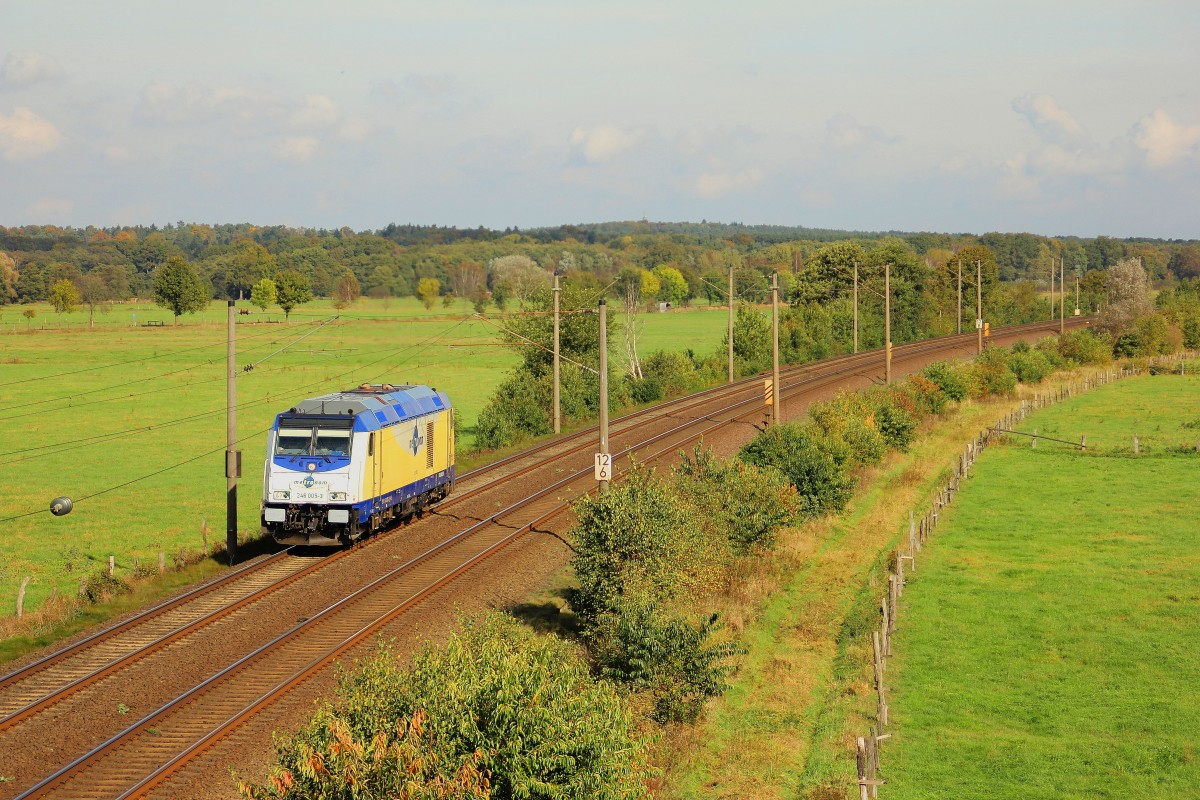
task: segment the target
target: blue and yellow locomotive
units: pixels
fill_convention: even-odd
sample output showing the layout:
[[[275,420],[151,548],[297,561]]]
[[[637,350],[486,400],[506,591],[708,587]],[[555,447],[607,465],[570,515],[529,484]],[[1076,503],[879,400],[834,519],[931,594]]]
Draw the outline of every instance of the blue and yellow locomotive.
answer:
[[[453,409],[446,395],[426,386],[369,385],[309,399],[277,415],[268,438],[261,525],[277,542],[289,544],[334,545],[353,541],[395,519],[408,519],[449,494],[455,477]]]

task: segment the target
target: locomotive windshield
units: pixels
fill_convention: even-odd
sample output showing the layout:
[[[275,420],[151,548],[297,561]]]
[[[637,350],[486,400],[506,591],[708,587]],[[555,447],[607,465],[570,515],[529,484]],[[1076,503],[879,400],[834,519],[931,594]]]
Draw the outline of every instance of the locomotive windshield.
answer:
[[[308,456],[349,457],[351,448],[352,434],[351,429],[332,427],[320,424],[308,425],[301,425],[294,421],[282,422],[277,433],[275,456]]]

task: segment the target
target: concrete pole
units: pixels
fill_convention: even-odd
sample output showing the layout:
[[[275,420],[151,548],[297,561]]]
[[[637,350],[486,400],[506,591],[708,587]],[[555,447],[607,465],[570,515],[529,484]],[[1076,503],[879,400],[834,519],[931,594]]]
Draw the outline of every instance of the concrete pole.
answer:
[[[854,306],[853,319],[853,352],[857,355],[859,347],[858,292],[858,262],[854,261],[853,286],[853,302]]]
[[[1059,310],[1060,324],[1060,336],[1065,332],[1065,259],[1060,259],[1060,275],[1059,284],[1060,290],[1059,294],[1060,298]]]
[[[1076,279],[1076,299],[1075,310],[1078,314],[1080,307],[1080,283],[1078,277]]]
[[[772,278],[772,311],[773,345],[772,390],[773,399],[771,424],[778,425],[781,421],[781,411],[782,395],[780,381],[779,348],[779,319],[778,296],[778,273],[774,272]]]
[[[982,299],[981,261],[977,261],[977,323],[977,353],[981,355],[983,352]]]
[[[892,381],[892,342],[890,332],[890,263],[885,263],[885,290],[884,294],[885,304],[885,384],[890,385]]]
[[[957,333],[962,334],[962,264],[961,259],[958,259],[957,280]]]
[[[227,432],[226,463],[227,491],[227,539],[226,544],[230,566],[237,560],[237,493],[238,479],[237,470],[236,389],[235,300],[229,299],[227,309]]]
[[[560,364],[560,278],[556,269],[553,279],[553,433],[557,435],[561,432],[561,397]]]
[[[602,454],[609,454],[608,368],[607,345],[607,307],[605,298],[601,298],[599,305],[599,379],[600,383],[599,412],[599,447]],[[600,480],[599,485],[599,492],[606,493],[609,487],[610,480]]]
[[[1050,278],[1050,304],[1051,314],[1050,319],[1053,320],[1055,316],[1054,300],[1055,294],[1055,271],[1051,263]]]
[[[731,383],[734,381],[734,304],[734,275],[733,266],[730,265],[728,273],[728,339],[727,343],[728,377],[728,382]]]

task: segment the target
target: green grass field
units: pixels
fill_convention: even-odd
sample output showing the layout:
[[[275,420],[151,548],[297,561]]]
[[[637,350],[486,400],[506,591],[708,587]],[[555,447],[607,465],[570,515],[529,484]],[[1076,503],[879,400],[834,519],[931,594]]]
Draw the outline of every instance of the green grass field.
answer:
[[[32,574],[25,607],[35,609],[52,588],[73,593],[81,576],[115,555],[121,568],[130,568],[133,557],[156,563],[157,553],[200,548],[201,520],[209,522],[209,544],[224,540],[224,479],[221,453],[225,439],[225,306],[215,302],[206,313],[184,316],[178,328],[167,311],[147,304],[118,305],[88,331],[84,311],[67,315],[60,328],[39,328],[37,323],[54,312],[42,306],[28,331],[19,306],[2,307],[0,331],[0,452],[8,485],[0,500],[0,519],[47,507],[60,494],[80,499],[192,458],[196,461],[80,502],[73,514],[58,519],[45,512],[5,522],[0,543],[0,614],[12,615],[19,581]],[[265,431],[276,413],[303,398],[369,382],[426,383],[450,394],[468,431],[496,385],[520,358],[514,348],[495,346],[498,330],[469,316],[461,303],[428,311],[414,299],[363,300],[317,331],[317,324],[337,314],[325,300],[305,305],[284,325],[279,313],[238,316],[238,366],[269,359],[238,379],[238,427],[244,459],[239,528],[256,534]],[[644,315],[643,352],[660,348],[717,351],[726,325],[723,311],[698,310]],[[163,327],[144,327],[152,319],[166,322]]]
[[[1024,436],[986,451],[931,542],[906,594],[889,674],[895,737],[882,751],[887,798],[1175,798],[1194,795],[1200,774],[1200,548],[1196,443],[1200,436],[1200,377],[1159,376],[1129,380],[1089,393],[1029,417],[1022,429],[1073,440],[1087,435],[1089,453],[1042,441],[1035,451]],[[1141,439],[1142,456],[1131,455],[1134,433]]]

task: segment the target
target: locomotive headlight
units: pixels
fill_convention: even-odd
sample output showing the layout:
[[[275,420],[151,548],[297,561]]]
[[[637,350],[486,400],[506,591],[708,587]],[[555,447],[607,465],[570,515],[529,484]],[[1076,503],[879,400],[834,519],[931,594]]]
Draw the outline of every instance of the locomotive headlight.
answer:
[[[286,500],[290,499],[290,491],[275,491],[271,494],[274,500]]]
[[[346,501],[348,498],[348,494],[345,492],[330,492],[330,499],[334,501]]]

